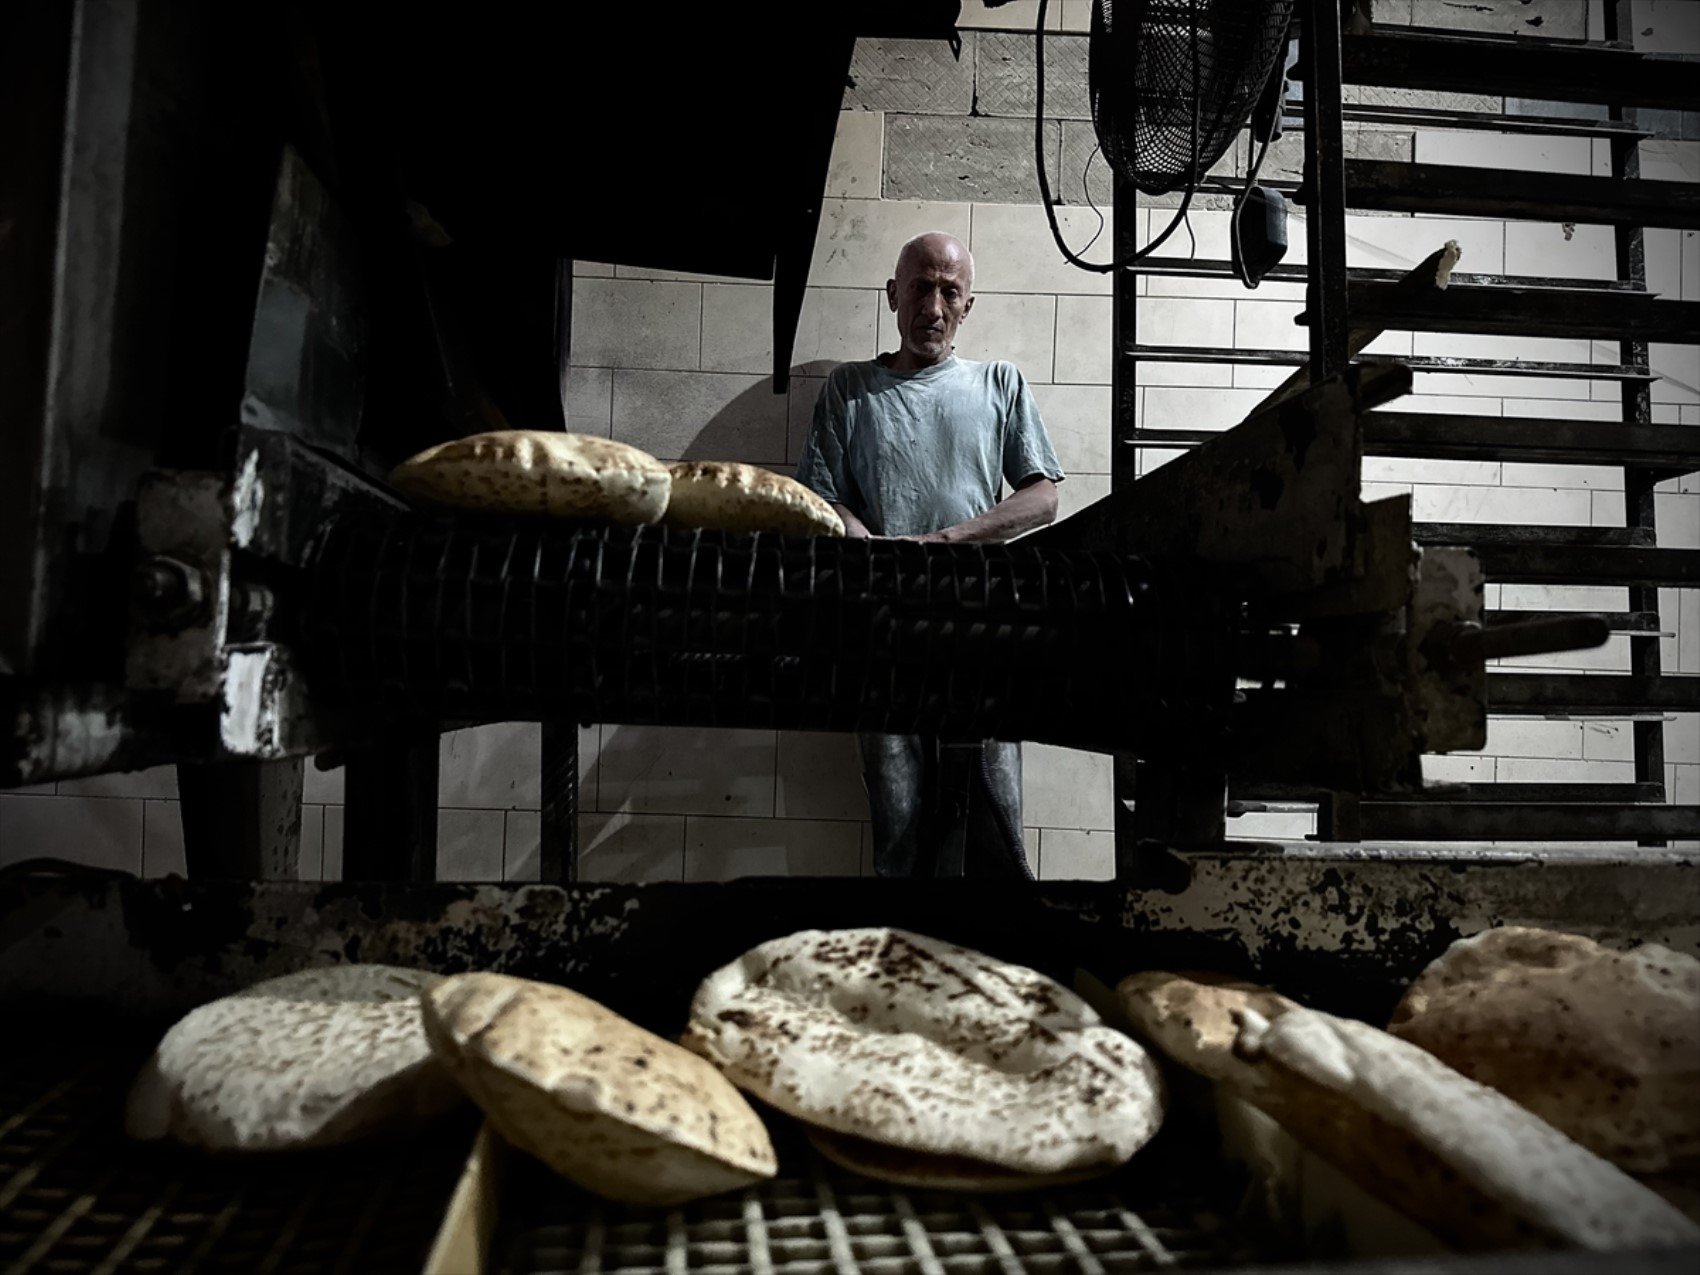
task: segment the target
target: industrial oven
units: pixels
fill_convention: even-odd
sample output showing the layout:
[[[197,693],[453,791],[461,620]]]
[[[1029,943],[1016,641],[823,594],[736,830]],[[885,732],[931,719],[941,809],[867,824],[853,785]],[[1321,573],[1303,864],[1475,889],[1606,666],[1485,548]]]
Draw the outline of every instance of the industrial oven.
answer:
[[[132,1071],[173,1016],[265,976],[339,960],[501,971],[569,984],[660,1033],[675,1034],[699,978],[756,943],[799,928],[891,924],[962,943],[1092,989],[1140,967],[1207,968],[1258,979],[1316,1006],[1381,1022],[1408,980],[1457,937],[1510,921],[1690,948],[1700,892],[1690,855],[1222,845],[1229,783],[1389,797],[1421,794],[1421,755],[1482,745],[1490,659],[1601,642],[1599,616],[1550,616],[1484,625],[1481,561],[1463,548],[1415,545],[1408,501],[1360,499],[1366,414],[1409,390],[1409,368],[1318,357],[1240,426],[1059,526],[1012,546],[936,547],[432,515],[406,508],[380,476],[410,451],[508,419],[558,424],[574,257],[775,280],[776,381],[786,376],[844,74],[858,35],[952,38],[955,5],[875,5],[792,16],[789,56],[775,61],[754,17],[713,13],[639,36],[618,18],[351,14],[290,2],[223,12],[159,1],[21,5],[5,18],[6,183],[5,465],[0,467],[0,698],[8,720],[0,777],[9,786],[173,761],[180,774],[190,878],[143,882],[40,858],[0,874],[0,990],[14,1042],[0,1065],[0,1255],[9,1270],[411,1270],[467,1234],[493,1270],[872,1271],[1238,1269],[1373,1251],[1376,1234],[1306,1226],[1291,1185],[1256,1180],[1202,1115],[1182,1115],[1120,1175],[1083,1188],[988,1200],[885,1189],[782,1143],[781,1178],[743,1195],[660,1213],[609,1208],[492,1151],[463,1123],[337,1154],[236,1163],[124,1143],[116,1113]],[[1114,883],[775,881],[633,887],[574,884],[571,724],[580,721],[898,731],[1038,740],[1160,762],[1118,838]],[[433,884],[436,736],[447,724],[545,722],[545,883],[519,886]],[[348,765],[345,883],[296,881],[302,768],[315,755]],[[706,158],[689,105],[711,91],[753,121],[748,152]],[[1542,1255],[1529,1270],[1682,1270],[1695,1255]],[[560,76],[555,51],[569,38],[612,51],[603,82]],[[656,112],[613,130],[599,93],[626,75]],[[1340,42],[1327,3],[1306,7],[1309,57]],[[1427,302],[1440,261],[1392,283],[1386,302]],[[609,210],[595,193],[649,191],[652,222]],[[706,195],[682,218],[666,195],[688,171]],[[1438,1254],[1399,1270],[1488,1269]],[[1327,319],[1318,267],[1316,340],[1344,338]]]

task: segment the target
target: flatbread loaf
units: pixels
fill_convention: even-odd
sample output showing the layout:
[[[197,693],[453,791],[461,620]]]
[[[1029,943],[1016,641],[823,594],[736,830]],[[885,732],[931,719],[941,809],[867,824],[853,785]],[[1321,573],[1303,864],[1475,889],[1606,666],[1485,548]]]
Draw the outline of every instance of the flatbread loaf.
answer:
[[[610,439],[557,431],[505,430],[483,433],[437,445],[403,462],[390,474],[390,482],[405,495],[436,504],[483,512],[582,519],[604,519],[627,524],[648,524],[658,521],[669,503],[670,479],[666,467],[644,451]]]
[[[169,1139],[214,1150],[267,1151],[330,1146],[393,1128],[407,1128],[458,1105],[463,1097],[430,1053],[420,1019],[419,995],[440,980],[436,974],[381,965],[351,965],[304,971],[272,979],[193,1010],[169,1030],[130,1088],[125,1127],[132,1138]]]
[[[503,1137],[586,1189],[615,1200],[646,1205],[668,1205],[744,1187],[775,1175],[776,1158],[764,1124],[734,1087],[703,1060],[569,989],[488,972],[451,977],[424,997],[424,1020],[433,1049]]]
[[[1633,1173],[1660,1173],[1700,1168],[1700,960],[1649,943],[1624,954],[1580,936],[1524,927],[1502,927],[1456,942],[1418,977],[1392,1016],[1390,1032],[1427,1050],[1464,1075],[1504,1093],[1580,1143]]]
[[[819,1128],[931,1156],[958,1157],[1022,1174],[1051,1175],[1114,1169],[1154,1135],[1164,1111],[1161,1081],[1151,1057],[1128,1037],[1103,1025],[1095,1012],[1075,994],[1033,971],[922,936],[886,928],[803,932],[763,944],[704,980],[694,1000],[684,1043],[718,1065],[733,1081],[779,1109]]]
[[[811,1145],[828,1161],[850,1171],[874,1179],[916,1189],[984,1193],[1005,1193],[1048,1189],[1089,1180],[1106,1172],[1101,1166],[1059,1174],[1028,1174],[964,1157],[930,1155],[818,1128],[806,1127],[806,1135]]]
[[[769,531],[798,536],[824,535],[843,536],[844,528],[841,518],[828,502],[796,480],[753,465],[729,462],[687,461],[671,465],[671,495],[665,520],[671,525],[729,531]]]
[[[1123,1006],[1140,1031],[1185,1065],[1216,1081],[1276,1119],[1292,1136],[1368,1190],[1449,1242],[1464,1248],[1559,1246],[1611,1249],[1700,1243],[1700,1228],[1644,1186],[1497,1092],[1471,1081],[1425,1051],[1365,1024],[1286,1004],[1272,1020],[1257,1008],[1266,990],[1196,984],[1173,975],[1145,974],[1121,984]],[[1220,1024],[1224,1013],[1237,1025],[1232,1039],[1225,1039]]]

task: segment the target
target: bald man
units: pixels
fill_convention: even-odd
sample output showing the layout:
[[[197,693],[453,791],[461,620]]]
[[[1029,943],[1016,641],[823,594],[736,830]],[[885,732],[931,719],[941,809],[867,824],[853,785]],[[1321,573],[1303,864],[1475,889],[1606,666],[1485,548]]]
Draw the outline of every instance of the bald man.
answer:
[[[796,477],[836,507],[850,537],[901,538],[933,543],[1002,542],[1054,520],[1062,471],[1022,373],[1011,362],[965,360],[954,355],[956,333],[973,308],[973,258],[960,240],[932,232],[905,243],[886,287],[888,306],[897,314],[900,348],[873,360],[842,365],[830,373],[818,400]],[[987,742],[983,752],[951,748],[924,737],[865,735],[860,740],[875,842],[875,869],[881,876],[990,875],[1027,872],[1021,846],[1021,764],[1019,744]]]

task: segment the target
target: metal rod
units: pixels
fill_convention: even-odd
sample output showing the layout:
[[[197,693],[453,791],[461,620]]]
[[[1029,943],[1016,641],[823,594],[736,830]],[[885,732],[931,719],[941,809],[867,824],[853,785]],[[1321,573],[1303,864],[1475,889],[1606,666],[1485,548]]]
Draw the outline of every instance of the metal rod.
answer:
[[[578,878],[579,849],[578,826],[580,761],[577,725],[573,722],[551,719],[542,724],[541,753],[540,881],[562,885]]]
[[[1635,778],[1640,783],[1665,784],[1665,743],[1663,722],[1636,722],[1632,724]],[[1625,468],[1624,513],[1627,526],[1642,529],[1656,544],[1656,474]],[[1618,223],[1613,228],[1616,275],[1645,287],[1646,279],[1644,233],[1640,225]],[[1640,178],[1638,142],[1633,139],[1614,139],[1609,143],[1613,180],[1634,181]],[[1634,26],[1633,0],[1613,0],[1604,6],[1604,34],[1611,40],[1633,40]],[[1621,388],[1622,419],[1631,425],[1651,422],[1650,386],[1625,383]],[[1631,675],[1645,679],[1662,680],[1661,643],[1645,642],[1630,646]],[[1658,613],[1660,601],[1657,585],[1638,581],[1629,587],[1630,610]],[[1648,347],[1645,335],[1630,335],[1620,342],[1620,360],[1648,362]],[[1610,119],[1633,123],[1635,110],[1619,101],[1609,104]],[[1657,845],[1663,841],[1650,840],[1642,844]]]
[[[1496,292],[1513,289],[1538,289],[1562,292],[1565,298],[1636,293],[1633,285],[1619,280],[1594,280],[1539,276],[1494,276],[1454,271],[1450,276],[1450,288],[1454,295],[1465,288]],[[1139,274],[1190,277],[1236,277],[1231,262],[1217,259],[1153,256],[1140,261]],[[1370,267],[1350,267],[1347,275],[1354,284],[1364,281],[1394,283],[1406,277],[1410,271]],[[1287,264],[1274,266],[1264,277],[1266,281],[1304,282],[1309,276],[1304,265]]]
[[[1683,59],[1654,59],[1625,48],[1608,48],[1583,43],[1379,28],[1372,33],[1346,38],[1341,55],[1345,75],[1353,84],[1477,93],[1490,84],[1496,96],[1693,110],[1700,108],[1693,68]],[[1627,18],[1619,25],[1607,4],[1607,30],[1619,29],[1626,37],[1633,29]]]
[[[427,882],[436,879],[439,731],[417,730],[348,752],[344,819],[343,880],[354,881]]]
[[[1123,268],[1112,275],[1112,441],[1134,428],[1140,419],[1138,375],[1137,271]],[[1111,768],[1115,816],[1114,843],[1116,880],[1131,883],[1138,871],[1138,829],[1131,809],[1136,798],[1138,763],[1132,754],[1114,754]],[[1132,183],[1116,173],[1112,189],[1114,260],[1130,260],[1138,249],[1138,190]],[[1112,446],[1111,493],[1127,491],[1138,478],[1138,456]]]
[[[180,764],[177,768],[187,873],[193,878],[221,877],[257,880],[298,880],[304,875],[300,857],[301,807],[304,772],[303,758],[295,757],[272,761],[237,760],[206,764]]]
[[[1454,658],[1461,662],[1474,662],[1556,652],[1597,648],[1608,640],[1611,629],[1603,617],[1596,615],[1578,615],[1572,617],[1558,618],[1463,631],[1449,644]]]
[[[1629,675],[1490,673],[1488,677],[1488,712],[1497,715],[1541,715],[1590,714],[1604,716],[1628,716],[1639,713],[1700,712],[1700,678]]]
[[[1348,360],[1348,337],[1345,211],[1346,201],[1343,141],[1340,8],[1336,0],[1307,0],[1301,30],[1300,61],[1306,78],[1305,147],[1305,184],[1310,212],[1306,220],[1308,259],[1312,273],[1307,289],[1307,307],[1314,320],[1310,328],[1309,363],[1312,385],[1342,372]]]
[[[1651,225],[1689,229],[1700,227],[1700,189],[1689,183],[1531,171],[1508,172],[1496,169],[1376,160],[1347,160],[1344,165],[1345,203],[1356,209],[1439,213],[1496,218],[1519,218],[1549,222],[1571,221],[1604,224]],[[1634,141],[1613,137],[1612,147],[1634,147]]]
[[[1691,835],[1700,825],[1700,807],[1657,804],[1510,803],[1449,803],[1414,801],[1365,803],[1361,812],[1365,839],[1476,839],[1553,841],[1642,840],[1662,845],[1664,839]]]
[[[1600,365],[1584,363],[1500,359],[1429,355],[1408,356],[1374,355],[1354,361],[1363,366],[1390,365],[1406,367],[1415,372],[1453,372],[1524,376],[1545,379],[1583,379],[1651,382],[1654,378],[1645,365]],[[1217,364],[1253,363],[1286,366],[1306,366],[1309,356],[1302,350],[1134,345],[1129,353],[1146,362]]]

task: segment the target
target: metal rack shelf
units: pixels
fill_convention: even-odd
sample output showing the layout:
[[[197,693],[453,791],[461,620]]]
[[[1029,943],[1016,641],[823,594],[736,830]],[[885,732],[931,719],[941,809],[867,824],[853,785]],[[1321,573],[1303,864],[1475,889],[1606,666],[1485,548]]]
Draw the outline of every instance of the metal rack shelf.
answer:
[[[1508,133],[1644,140],[1654,135],[1630,122],[1520,113],[1493,113],[1482,111],[1462,111],[1395,105],[1346,102],[1343,107],[1343,117],[1350,122],[1388,124],[1420,129],[1477,131],[1487,129]],[[1293,114],[1293,105],[1289,103],[1288,112]]]
[[[1435,164],[1349,159],[1345,163],[1347,206],[1368,211],[1419,212],[1478,217],[1700,229],[1700,188],[1688,183]]]
[[[1489,712],[1518,715],[1599,715],[1680,712],[1700,712],[1700,678],[1652,674],[1490,673],[1488,679]]]
[[[1345,83],[1460,92],[1489,92],[1498,95],[1610,105],[1681,110],[1700,110],[1700,86],[1692,60],[1642,54],[1619,42],[1588,42],[1469,34],[1426,28],[1378,29],[1368,34],[1344,36],[1340,46],[1340,63]]]
[[[1452,372],[1495,375],[1513,375],[1547,379],[1587,379],[1650,383],[1655,378],[1646,365],[1622,365],[1429,355],[1394,355],[1378,354],[1364,356],[1354,362],[1395,364],[1420,372]],[[1168,346],[1134,344],[1125,348],[1124,353],[1138,361],[1152,362],[1220,364],[1256,364],[1303,367],[1309,363],[1306,353],[1298,350]]]
[[[50,1019],[36,1021],[31,1044],[13,1040],[0,1055],[0,1267],[9,1272],[72,1273],[308,1270],[419,1272],[471,1140],[472,1124],[455,1118],[410,1136],[343,1148],[332,1154],[300,1154],[230,1159],[169,1144],[137,1144],[123,1135],[122,1095],[157,1037],[118,1029],[105,1021],[99,1033]]]
[[[1391,283],[1353,279],[1346,298],[1354,321],[1366,327],[1423,332],[1552,337],[1636,337],[1643,340],[1675,343],[1700,341],[1700,302],[1672,300],[1626,291],[1591,292],[1505,285],[1488,287],[1464,285],[1416,298],[1402,293]]]
[[[895,1187],[838,1170],[796,1138],[778,1140],[782,1171],[775,1180],[733,1196],[715,1197],[666,1211],[609,1205],[579,1192],[531,1164],[515,1164],[508,1196],[511,1205],[495,1239],[504,1269],[518,1275],[599,1271],[636,1275],[665,1275],[686,1270],[714,1275],[761,1271],[782,1275],[816,1275],[820,1272],[896,1275],[907,1271],[1043,1273],[1225,1267],[1288,1256],[1249,1244],[1232,1223],[1237,1175],[1217,1165],[1207,1176],[1177,1146],[1146,1149],[1127,1170],[1103,1181],[1039,1192],[975,1196]]]
[[[1700,187],[1641,178],[1637,146],[1654,133],[1635,118],[1635,109],[1700,110],[1700,64],[1633,50],[1628,0],[1607,0],[1605,42],[1493,36],[1409,27],[1342,35],[1330,0],[1300,0],[1302,103],[1291,104],[1307,128],[1303,182],[1265,181],[1304,200],[1308,266],[1277,266],[1269,281],[1307,283],[1307,349],[1185,347],[1141,340],[1132,272],[1116,276],[1116,481],[1131,479],[1141,450],[1192,448],[1218,433],[1151,418],[1132,428],[1138,363],[1309,368],[1320,379],[1350,363],[1394,363],[1418,372],[1506,378],[1569,379],[1616,385],[1623,412],[1617,421],[1570,419],[1556,402],[1551,419],[1378,410],[1362,418],[1365,456],[1480,462],[1604,466],[1623,470],[1626,519],[1621,527],[1429,523],[1414,528],[1421,545],[1466,545],[1480,557],[1489,584],[1622,586],[1628,602],[1603,617],[1611,632],[1629,638],[1627,672],[1490,671],[1486,698],[1492,715],[1621,721],[1632,724],[1635,778],[1627,783],[1447,785],[1394,800],[1233,785],[1228,796],[1241,812],[1276,796],[1320,806],[1323,840],[1662,840],[1700,833],[1700,809],[1666,804],[1663,732],[1669,714],[1700,712],[1700,678],[1669,675],[1661,667],[1659,589],[1700,587],[1700,550],[1661,545],[1655,522],[1654,485],[1700,469],[1700,429],[1652,423],[1649,343],[1700,343],[1700,303],[1658,296],[1646,286],[1642,227],[1700,228]],[[1595,280],[1454,274],[1445,290],[1402,287],[1400,272],[1346,267],[1346,210],[1612,225],[1616,248],[1615,278]],[[1610,176],[1345,158],[1341,139],[1347,121],[1412,127],[1598,138],[1611,147]],[[1614,342],[1616,361],[1354,353],[1384,330]],[[1381,88],[1606,105],[1604,119],[1453,108],[1453,103],[1348,101],[1347,85]],[[1233,278],[1229,262],[1170,258],[1141,261],[1139,271],[1155,276]],[[1487,626],[1563,618],[1572,612],[1507,608],[1486,610]],[[1134,768],[1117,769],[1119,796],[1138,813]],[[1212,177],[1201,189],[1231,194],[1238,182]]]
[[[1547,464],[1599,465],[1660,471],[1665,477],[1700,471],[1700,432],[1687,427],[1579,420],[1377,411],[1364,417],[1365,454],[1374,456]],[[1216,431],[1193,429],[1135,429],[1123,444],[1131,447],[1186,448],[1215,437]]]

